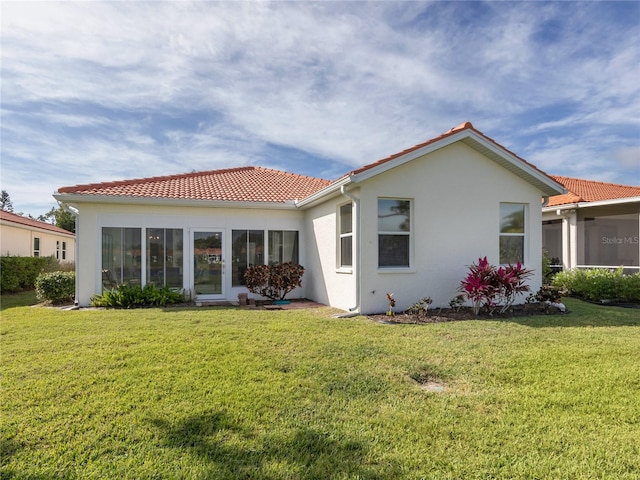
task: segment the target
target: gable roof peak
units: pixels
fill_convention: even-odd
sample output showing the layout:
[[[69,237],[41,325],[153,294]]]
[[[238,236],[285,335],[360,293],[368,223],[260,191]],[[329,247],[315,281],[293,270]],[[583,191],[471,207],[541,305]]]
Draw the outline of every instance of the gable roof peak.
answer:
[[[470,121],[466,121],[452,128],[445,133],[447,134],[452,133],[466,129],[475,129]]]

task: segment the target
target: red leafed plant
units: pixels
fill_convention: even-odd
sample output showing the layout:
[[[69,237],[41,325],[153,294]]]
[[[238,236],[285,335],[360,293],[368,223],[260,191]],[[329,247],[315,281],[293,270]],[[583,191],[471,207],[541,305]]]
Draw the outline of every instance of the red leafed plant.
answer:
[[[529,286],[524,282],[533,272],[526,269],[519,263],[498,268],[490,264],[486,257],[479,258],[477,264],[472,264],[469,268],[469,273],[461,282],[459,290],[464,293],[467,299],[473,302],[473,311],[476,316],[484,305],[491,315],[498,305],[502,305],[500,313],[505,312],[513,303],[519,294],[529,291]]]
[[[248,267],[245,273],[245,286],[253,293],[258,294],[273,300],[284,300],[287,294],[297,287],[302,286],[302,277],[304,273],[304,266],[289,262],[270,265],[257,265]]]

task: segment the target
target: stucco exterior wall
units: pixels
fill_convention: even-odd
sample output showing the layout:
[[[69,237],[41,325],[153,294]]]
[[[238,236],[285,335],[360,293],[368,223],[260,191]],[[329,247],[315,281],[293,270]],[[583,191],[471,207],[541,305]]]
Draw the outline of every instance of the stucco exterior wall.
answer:
[[[356,273],[354,268],[338,268],[338,210],[340,206],[352,202],[346,196],[340,195],[320,205],[307,210],[305,224],[308,254],[306,259],[307,263],[307,297],[321,303],[333,306],[344,310],[348,310],[356,306]]]
[[[458,294],[457,289],[470,264],[485,255],[492,264],[499,264],[500,202],[527,203],[526,216],[525,266],[535,271],[529,282],[533,291],[537,291],[541,284],[541,192],[534,187],[476,151],[461,143],[455,143],[363,182],[360,190],[362,225],[360,244],[362,255],[361,311],[365,313],[382,312],[388,308],[385,293],[393,293],[397,301],[396,310],[400,312],[427,295],[433,299],[432,307],[446,307],[451,299]],[[378,197],[408,199],[412,201],[412,261],[409,269],[378,269],[377,202]]]
[[[34,238],[40,238],[40,256],[44,257],[49,256],[56,258],[57,246],[57,242],[60,242],[60,250],[58,259],[62,262],[71,262],[75,261],[75,238],[72,234],[66,235],[58,234],[42,229],[6,223],[3,222],[0,226],[0,254],[4,256],[34,256],[33,248],[34,244]],[[62,242],[66,242],[66,258],[62,259]]]
[[[122,205],[89,203],[78,205],[80,216],[78,233],[79,255],[77,264],[78,284],[78,300],[80,305],[89,305],[91,296],[102,291],[101,263],[101,233],[103,227],[158,228],[180,228],[184,230],[184,255],[183,276],[184,288],[191,289],[192,267],[193,263],[190,257],[190,231],[201,229],[214,229],[222,231],[224,235],[224,263],[230,268],[225,268],[223,281],[225,298],[232,300],[237,299],[237,293],[247,292],[246,287],[231,287],[231,237],[233,229],[284,230],[299,230],[299,251],[300,263],[304,266],[306,255],[306,241],[304,231],[304,213],[296,210],[279,210],[197,207],[181,207],[161,205]],[[303,287],[295,290],[289,294],[288,298],[305,297],[306,278],[303,276]]]

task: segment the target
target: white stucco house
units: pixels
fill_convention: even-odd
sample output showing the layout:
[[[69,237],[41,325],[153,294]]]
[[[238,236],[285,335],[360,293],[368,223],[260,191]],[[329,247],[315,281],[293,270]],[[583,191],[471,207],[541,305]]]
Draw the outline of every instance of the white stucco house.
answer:
[[[75,262],[75,235],[71,232],[50,224],[5,211],[0,211],[0,256],[16,256],[39,257],[52,256],[61,262]]]
[[[493,264],[521,262],[536,272],[529,283],[535,291],[541,285],[541,202],[547,197],[564,193],[564,188],[549,176],[465,122],[435,138],[348,173],[333,182],[260,167],[248,167],[60,188],[53,197],[78,213],[77,302],[89,305],[91,296],[114,282],[152,283],[190,290],[200,300],[236,300],[239,293],[246,293],[242,275],[249,264],[294,261],[306,267],[302,287],[291,293],[290,298],[306,298],[347,311],[363,313],[381,312],[387,310],[386,292],[394,293],[399,311],[430,295],[434,306],[448,306],[470,264],[485,255]]]
[[[614,269],[622,266],[626,274],[640,272],[640,186],[630,186],[568,177],[552,176],[556,181],[564,186],[568,193],[550,197],[549,201],[542,210],[543,230],[543,246],[549,253],[555,267],[559,269],[592,268],[603,268]]]

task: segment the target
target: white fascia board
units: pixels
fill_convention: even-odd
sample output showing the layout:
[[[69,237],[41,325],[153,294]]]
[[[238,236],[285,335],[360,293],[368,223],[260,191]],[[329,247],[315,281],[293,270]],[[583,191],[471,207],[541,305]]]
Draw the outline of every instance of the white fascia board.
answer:
[[[435,142],[386,162],[357,174],[353,175],[353,183],[357,183],[366,180],[386,171],[411,161],[422,156],[430,153],[459,141],[467,135],[469,131],[465,130]]]
[[[530,183],[532,176],[545,196],[567,193],[563,186],[546,175],[524,162],[519,158],[473,131],[466,129],[401,156],[353,176],[353,182],[358,183],[393,168],[462,140],[466,145],[493,160]]]
[[[135,205],[162,206],[191,207],[222,208],[263,209],[296,210],[296,205],[295,201],[279,202],[266,202],[232,201],[204,200],[143,197],[121,196],[93,195],[71,194],[66,194],[54,193],[54,198],[60,202],[77,205],[84,203],[92,203],[122,205],[124,204]]]

